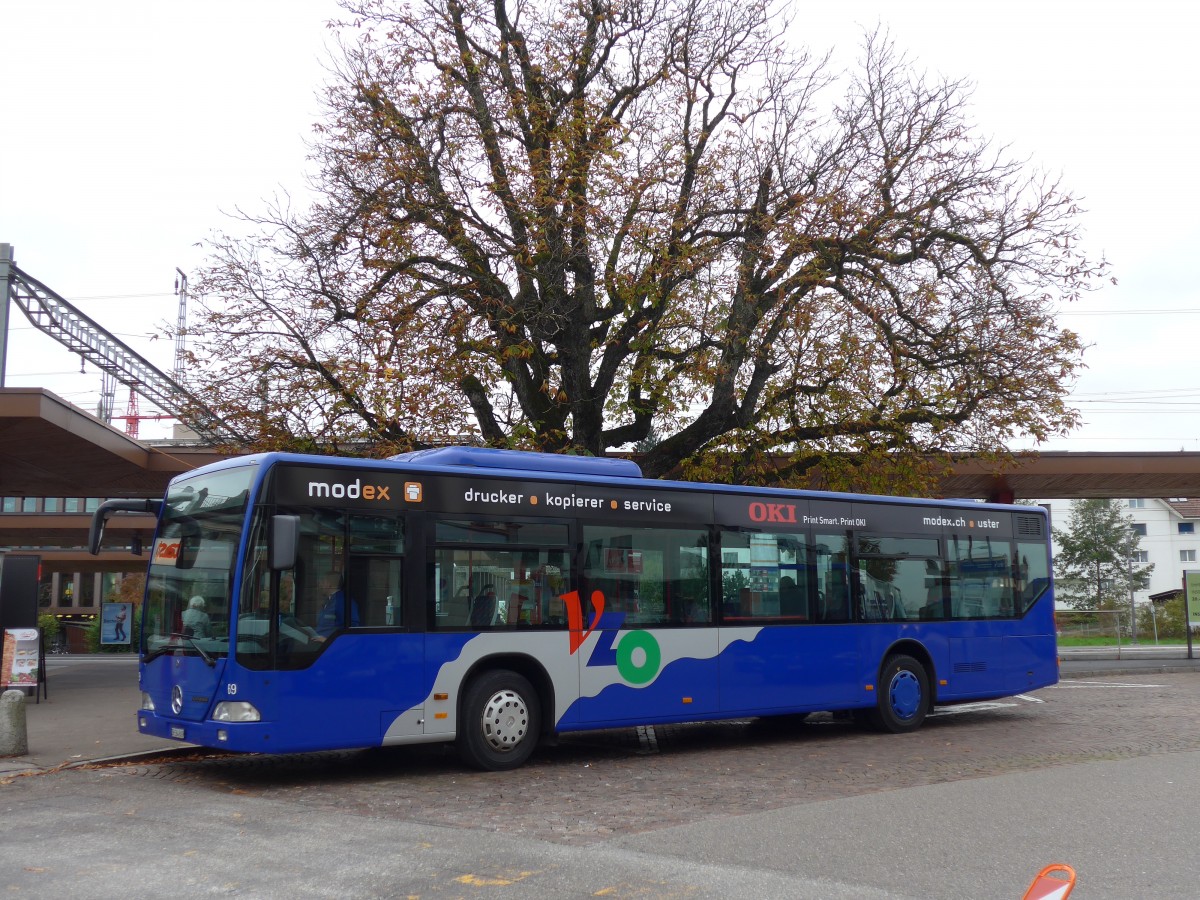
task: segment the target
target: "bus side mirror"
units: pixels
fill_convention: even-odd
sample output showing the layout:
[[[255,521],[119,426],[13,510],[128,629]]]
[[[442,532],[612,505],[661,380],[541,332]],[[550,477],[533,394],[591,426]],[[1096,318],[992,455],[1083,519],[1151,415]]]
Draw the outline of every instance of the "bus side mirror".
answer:
[[[268,539],[270,558],[270,568],[276,571],[289,570],[295,567],[297,559],[300,531],[300,517],[295,515],[274,515],[271,519]]]
[[[152,514],[157,520],[162,510],[162,501],[155,499],[113,499],[102,502],[93,513],[89,530],[88,549],[92,556],[100,554],[105,522],[113,513]]]

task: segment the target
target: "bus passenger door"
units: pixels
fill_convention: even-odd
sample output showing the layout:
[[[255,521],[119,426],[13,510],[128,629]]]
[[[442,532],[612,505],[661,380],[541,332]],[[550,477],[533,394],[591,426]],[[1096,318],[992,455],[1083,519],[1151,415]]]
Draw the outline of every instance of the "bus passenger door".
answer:
[[[830,624],[784,625],[774,624],[759,628],[742,626],[721,628],[720,681],[721,711],[727,713],[768,714],[775,712],[839,709],[854,700],[859,666],[858,629],[850,624]]]
[[[729,529],[721,533],[721,585],[720,672],[721,712],[760,714],[837,709],[853,702],[858,675],[858,630],[851,620],[851,570],[848,534],[816,534],[811,541],[803,534]]]
[[[583,524],[580,590],[567,610],[572,652],[578,659],[580,696],[570,713],[576,723],[635,724],[678,721],[702,717],[718,711],[717,668],[717,637],[713,622],[708,561],[710,535],[707,528],[649,527],[642,524]]]

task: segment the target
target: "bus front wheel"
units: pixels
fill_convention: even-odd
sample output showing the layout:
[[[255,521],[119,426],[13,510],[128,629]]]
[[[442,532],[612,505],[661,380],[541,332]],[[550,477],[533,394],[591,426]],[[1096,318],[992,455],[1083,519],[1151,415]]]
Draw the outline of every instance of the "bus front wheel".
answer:
[[[868,712],[869,723],[876,729],[894,733],[903,733],[913,731],[920,727],[931,707],[931,698],[929,677],[923,665],[915,659],[906,655],[897,655],[889,658],[883,667],[877,688],[877,706]]]
[[[518,673],[506,670],[495,670],[484,673],[471,682],[464,696],[461,721],[457,743],[459,753],[464,762],[479,769],[497,771],[517,768],[529,758],[537,744],[540,725],[540,710],[538,697],[529,681]]]

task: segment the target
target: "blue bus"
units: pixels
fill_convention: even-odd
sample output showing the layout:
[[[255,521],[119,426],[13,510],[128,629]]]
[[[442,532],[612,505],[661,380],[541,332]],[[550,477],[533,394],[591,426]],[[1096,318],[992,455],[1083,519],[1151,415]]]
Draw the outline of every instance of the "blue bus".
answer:
[[[106,517],[115,512],[154,512],[158,518],[141,617],[138,729],[147,734],[230,751],[289,752],[454,741],[465,763],[490,771],[519,767],[542,739],[558,733],[651,724],[836,711],[887,732],[918,728],[932,706],[1012,695],[1056,683],[1057,661],[1047,515],[1041,507],[909,499],[643,479],[633,461],[451,446],[373,461],[274,453],[227,459],[173,479],[163,500],[108,500],[94,516],[91,543],[98,550]]]

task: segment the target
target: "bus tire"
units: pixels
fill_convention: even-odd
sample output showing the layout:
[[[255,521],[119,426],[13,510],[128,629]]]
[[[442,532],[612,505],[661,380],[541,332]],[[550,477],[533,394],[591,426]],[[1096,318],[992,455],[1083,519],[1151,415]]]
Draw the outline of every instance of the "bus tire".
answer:
[[[466,764],[486,771],[501,771],[517,768],[527,761],[537,745],[540,726],[540,709],[539,698],[529,681],[519,674],[508,670],[493,670],[483,673],[471,681],[464,696],[457,745],[459,755]]]
[[[894,733],[912,732],[921,726],[931,707],[931,697],[929,676],[924,667],[919,661],[907,655],[900,654],[888,658],[883,667],[877,688],[877,706],[868,712],[869,723],[877,730]]]

